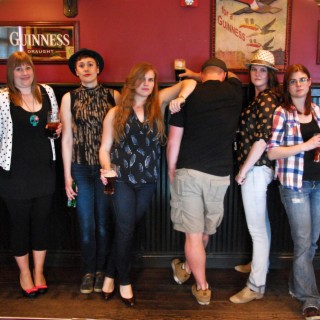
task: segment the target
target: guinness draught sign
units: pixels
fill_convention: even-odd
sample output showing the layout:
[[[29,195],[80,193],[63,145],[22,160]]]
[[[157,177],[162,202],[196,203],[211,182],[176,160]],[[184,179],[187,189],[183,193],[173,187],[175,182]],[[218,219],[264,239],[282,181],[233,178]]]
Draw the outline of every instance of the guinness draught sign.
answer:
[[[24,51],[31,56],[35,63],[66,63],[72,54],[79,49],[79,22],[0,22],[0,63],[5,63],[9,55],[15,51]]]

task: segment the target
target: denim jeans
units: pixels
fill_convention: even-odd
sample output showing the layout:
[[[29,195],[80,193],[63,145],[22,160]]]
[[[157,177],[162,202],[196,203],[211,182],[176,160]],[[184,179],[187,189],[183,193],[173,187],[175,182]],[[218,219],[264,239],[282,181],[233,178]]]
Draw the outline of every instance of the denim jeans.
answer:
[[[110,249],[111,220],[112,216],[111,212],[112,206],[111,198],[104,194],[104,186],[100,179],[100,166],[95,166],[72,164],[72,178],[76,181],[78,188],[77,205],[76,210],[79,227],[80,235],[81,254],[83,271],[85,273],[94,273],[98,271],[104,271],[105,267],[107,250]]]
[[[252,266],[249,278],[246,285],[255,292],[265,293],[266,278],[268,267],[271,237],[270,229],[270,225],[267,208],[267,188],[273,177],[273,170],[266,166],[254,166],[247,174],[246,181],[241,187],[242,196],[248,229],[252,238],[253,246]]]
[[[135,231],[137,225],[144,215],[149,207],[152,199],[156,184],[152,183],[141,184],[132,184],[117,180],[115,187],[115,192],[112,196],[115,216],[115,229],[113,241],[112,252],[110,257],[107,262],[106,276],[114,279],[117,273],[120,285],[126,285],[131,283],[129,274],[131,269],[132,251],[134,241]]]
[[[317,287],[313,264],[313,261],[317,247],[317,241],[319,237],[320,229],[320,181],[303,181],[302,187],[298,192],[291,189],[280,186],[280,192],[282,201],[285,207],[291,229],[291,234],[294,245],[294,253],[292,275],[289,281],[289,289],[293,296],[301,301],[304,309],[309,306],[313,306],[320,307],[320,297]]]

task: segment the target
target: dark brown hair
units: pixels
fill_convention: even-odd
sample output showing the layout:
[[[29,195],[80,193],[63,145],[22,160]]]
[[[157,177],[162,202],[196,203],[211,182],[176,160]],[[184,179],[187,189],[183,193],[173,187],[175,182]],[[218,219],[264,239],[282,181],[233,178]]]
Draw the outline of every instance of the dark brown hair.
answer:
[[[270,68],[266,67],[268,72],[268,80],[267,87],[278,96],[281,97],[282,92],[280,84],[277,76],[277,72],[274,70]],[[248,87],[248,95],[250,102],[255,96],[255,87],[251,81]],[[254,65],[250,65],[249,71],[251,71],[251,67]]]

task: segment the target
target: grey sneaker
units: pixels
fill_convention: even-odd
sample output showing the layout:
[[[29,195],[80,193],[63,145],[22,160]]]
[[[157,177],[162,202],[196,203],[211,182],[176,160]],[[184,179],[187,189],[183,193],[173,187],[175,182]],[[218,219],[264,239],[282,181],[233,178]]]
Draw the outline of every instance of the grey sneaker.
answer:
[[[98,293],[102,292],[102,289],[105,277],[105,273],[103,272],[96,272],[95,279],[94,289],[93,290]]]
[[[209,305],[211,298],[211,290],[209,286],[208,289],[204,290],[201,289],[197,290],[197,285],[195,284],[193,285],[192,286],[192,293],[196,299],[197,301],[200,305]]]
[[[82,280],[82,282],[80,288],[80,292],[86,294],[92,293],[93,292],[94,276],[93,274],[88,273],[86,274],[85,274]]]
[[[173,272],[173,277],[175,281],[179,284],[183,284],[185,282],[189,279],[191,275],[185,270],[185,265],[181,260],[176,258],[177,259],[173,259],[171,264]]]

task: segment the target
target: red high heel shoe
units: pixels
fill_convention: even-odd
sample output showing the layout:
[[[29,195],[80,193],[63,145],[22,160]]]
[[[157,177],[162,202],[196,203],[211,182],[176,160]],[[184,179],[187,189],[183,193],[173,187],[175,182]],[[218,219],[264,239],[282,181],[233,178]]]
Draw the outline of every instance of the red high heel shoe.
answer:
[[[48,290],[48,286],[46,284],[36,285],[35,283],[35,288],[37,288],[39,294],[45,294]],[[44,275],[42,273],[42,279],[39,281],[43,282],[46,282],[45,279]],[[36,278],[35,275],[35,270],[33,270],[33,276],[34,280]]]
[[[35,289],[36,287],[39,294],[43,294],[47,293],[48,289],[48,286],[46,285],[38,285],[40,286],[35,286]]]
[[[26,290],[22,289],[22,293],[24,297],[30,298],[34,298],[36,297],[38,293],[38,289],[37,287],[33,287],[33,288]]]

